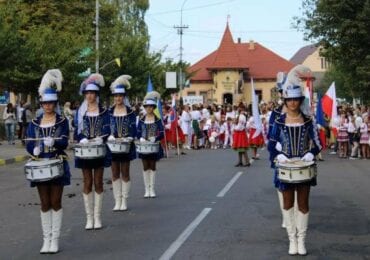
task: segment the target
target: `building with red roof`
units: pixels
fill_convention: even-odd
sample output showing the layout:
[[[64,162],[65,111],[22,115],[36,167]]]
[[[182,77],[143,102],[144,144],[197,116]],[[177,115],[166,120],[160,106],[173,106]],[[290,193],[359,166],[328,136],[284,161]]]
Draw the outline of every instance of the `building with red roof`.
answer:
[[[251,98],[251,90],[250,79],[253,78],[256,92],[261,100],[268,101],[274,98],[275,90],[276,74],[280,71],[287,72],[294,67],[294,64],[254,41],[243,43],[239,39],[235,43],[228,24],[227,25],[220,44],[217,50],[214,51],[191,66],[188,71],[191,73],[190,83],[190,87],[184,89],[184,96],[188,95],[203,96],[204,101],[212,103],[223,104],[227,103],[232,104],[236,104],[240,102],[250,102]]]

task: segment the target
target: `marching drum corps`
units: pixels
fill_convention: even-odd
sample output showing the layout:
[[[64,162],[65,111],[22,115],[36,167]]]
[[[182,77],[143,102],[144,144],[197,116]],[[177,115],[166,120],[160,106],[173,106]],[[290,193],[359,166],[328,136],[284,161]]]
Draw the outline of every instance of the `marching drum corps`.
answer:
[[[130,165],[132,160],[140,158],[143,166],[144,198],[156,198],[155,187],[158,161],[164,156],[163,147],[168,150],[167,141],[173,144],[179,144],[186,149],[198,149],[207,144],[213,149],[232,147],[238,154],[238,161],[235,167],[247,167],[251,165],[247,150],[253,147],[252,160],[260,159],[256,149],[268,143],[269,158],[274,172],[274,185],[278,192],[283,221],[282,226],[286,228],[289,240],[289,255],[307,255],[305,244],[309,212],[309,199],[310,187],[316,185],[317,168],[314,159],[321,149],[315,122],[306,112],[300,77],[309,71],[306,67],[299,65],[292,69],[287,76],[283,73],[278,73],[277,88],[282,97],[281,105],[265,116],[263,122],[267,122],[261,134],[255,137],[256,127],[253,117],[249,116],[244,105],[239,105],[237,110],[215,113],[195,105],[192,112],[186,104],[183,111],[174,111],[174,107],[164,106],[165,118],[160,118],[155,114],[161,94],[154,91],[147,93],[143,101],[143,115],[138,117],[136,112],[132,109],[128,98],[131,76],[123,74],[113,81],[110,87],[113,103],[110,108],[104,108],[100,99],[100,91],[105,84],[103,75],[96,73],[91,75],[80,85],[80,92],[84,100],[76,112],[72,124],[60,114],[57,92],[61,91],[62,75],[58,69],[48,70],[43,77],[39,89],[40,101],[43,111],[42,115],[33,120],[27,131],[27,149],[32,158],[25,164],[25,174],[32,187],[37,187],[41,203],[41,223],[43,234],[43,243],[40,253],[57,253],[59,249],[59,240],[63,215],[62,202],[63,187],[70,184],[71,176],[65,151],[68,146],[70,125],[74,126],[74,150],[75,167],[82,170],[83,180],[83,189],[82,194],[86,216],[85,230],[99,229],[103,228],[101,216],[103,199],[103,180],[104,168],[111,167],[114,204],[113,211],[126,211],[131,186]],[[169,132],[177,128],[176,138]],[[173,128],[171,120],[177,120]],[[177,132],[181,133],[180,139]],[[295,211],[295,200],[297,207]]]

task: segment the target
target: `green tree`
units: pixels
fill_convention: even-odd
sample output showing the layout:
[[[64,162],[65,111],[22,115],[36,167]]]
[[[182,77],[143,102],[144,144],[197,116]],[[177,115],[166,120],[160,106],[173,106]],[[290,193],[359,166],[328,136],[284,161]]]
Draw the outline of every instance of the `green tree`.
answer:
[[[301,17],[295,18],[297,28],[303,31],[307,40],[312,40],[318,42],[323,48],[322,55],[328,58],[335,67],[336,71],[345,76],[346,85],[342,87],[350,86],[352,97],[360,97],[366,100],[370,100],[370,94],[368,90],[370,86],[370,0],[344,0],[340,1],[328,0],[304,0],[302,6],[303,13]]]
[[[58,68],[62,70],[65,84],[64,83],[65,92],[76,83],[76,71],[80,71],[85,67],[82,61],[78,62],[80,50],[85,46],[88,38],[91,34],[92,29],[91,22],[87,24],[84,13],[93,13],[93,7],[88,5],[86,1],[53,1],[8,1],[0,4],[0,12],[3,17],[0,32],[0,45],[5,45],[1,52],[9,60],[4,64],[0,64],[1,71],[0,76],[0,81],[14,91],[36,94],[42,76],[49,68]],[[10,34],[16,44],[11,43],[7,45],[7,34]]]

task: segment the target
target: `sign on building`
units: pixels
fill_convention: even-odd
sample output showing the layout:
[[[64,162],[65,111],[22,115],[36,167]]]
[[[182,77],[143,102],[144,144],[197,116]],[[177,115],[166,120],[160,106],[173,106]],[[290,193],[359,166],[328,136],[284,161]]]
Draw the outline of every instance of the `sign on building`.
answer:
[[[176,72],[166,72],[166,88],[170,89],[175,88],[177,87],[176,74]]]
[[[183,99],[183,104],[188,105],[199,104],[203,104],[204,100],[203,102],[203,96],[184,96]]]

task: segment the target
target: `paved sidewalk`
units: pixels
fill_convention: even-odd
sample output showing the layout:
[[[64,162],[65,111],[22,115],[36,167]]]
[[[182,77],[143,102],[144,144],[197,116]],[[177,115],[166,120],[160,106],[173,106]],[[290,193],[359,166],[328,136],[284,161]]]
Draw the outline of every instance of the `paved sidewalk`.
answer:
[[[2,145],[0,145],[0,167],[9,164],[26,160],[29,158],[29,154],[27,152],[25,148],[26,147],[22,145],[20,140],[16,140],[16,141],[15,145],[9,145],[6,140],[2,142],[1,141]]]

